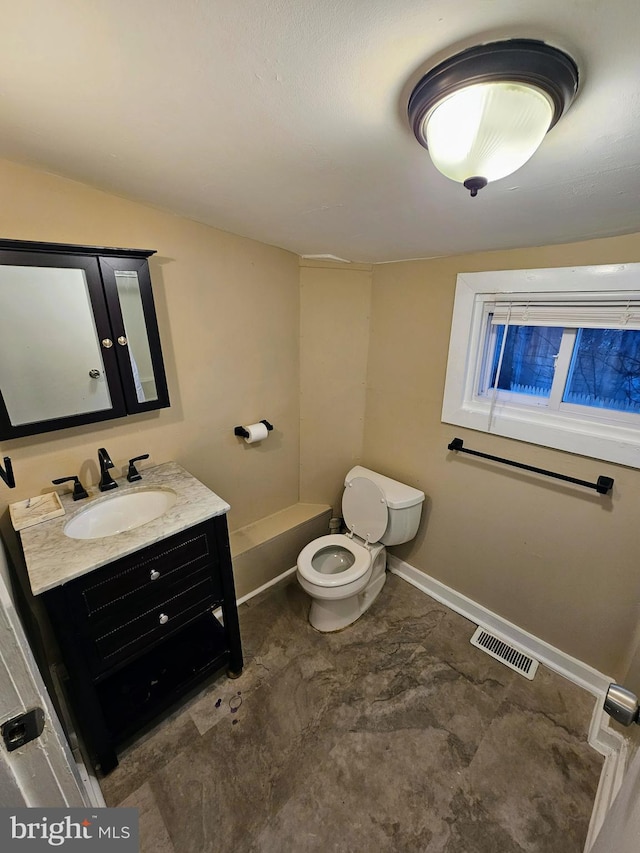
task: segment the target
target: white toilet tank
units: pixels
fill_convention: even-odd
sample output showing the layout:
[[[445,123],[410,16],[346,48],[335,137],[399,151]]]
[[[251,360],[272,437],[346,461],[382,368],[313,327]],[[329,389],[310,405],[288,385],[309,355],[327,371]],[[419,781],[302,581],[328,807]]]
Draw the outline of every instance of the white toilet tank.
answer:
[[[376,540],[387,546],[404,543],[412,539],[416,534],[420,520],[422,507],[425,497],[424,492],[404,484],[361,466],[355,466],[346,474],[344,487],[348,488],[351,481],[357,478],[363,478],[371,481],[381,492],[387,507],[387,523],[383,535]],[[347,526],[352,529],[348,516],[348,512],[344,510],[344,500],[343,509]],[[371,508],[374,512],[379,506],[379,497],[375,506]],[[359,508],[366,512],[366,506]],[[360,535],[357,527],[354,532]]]

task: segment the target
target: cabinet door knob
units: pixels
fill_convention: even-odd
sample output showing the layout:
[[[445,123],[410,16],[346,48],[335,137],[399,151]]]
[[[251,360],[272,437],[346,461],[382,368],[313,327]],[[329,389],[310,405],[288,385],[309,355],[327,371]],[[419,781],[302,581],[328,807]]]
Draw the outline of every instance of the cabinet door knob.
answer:
[[[157,580],[160,576],[160,574],[156,569],[150,571],[150,579],[153,581]]]
[[[160,614],[159,620],[160,624],[165,624],[167,623],[169,619],[168,615],[164,614]]]
[[[117,341],[119,345],[124,346],[128,345],[127,344],[127,339],[124,335],[119,337],[118,337]]]
[[[89,376],[92,378],[98,378],[100,375],[100,371],[97,369],[91,369],[89,372]]]
[[[107,349],[113,347],[113,343],[110,338],[106,338],[102,340],[102,346]]]

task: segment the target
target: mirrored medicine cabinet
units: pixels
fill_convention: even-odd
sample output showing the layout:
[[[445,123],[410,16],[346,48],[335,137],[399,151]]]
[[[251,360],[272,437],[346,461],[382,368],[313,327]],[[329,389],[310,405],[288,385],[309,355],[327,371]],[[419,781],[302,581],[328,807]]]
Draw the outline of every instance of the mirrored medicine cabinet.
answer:
[[[153,250],[119,249],[0,239],[0,440],[21,437],[126,416],[170,406],[148,264]]]

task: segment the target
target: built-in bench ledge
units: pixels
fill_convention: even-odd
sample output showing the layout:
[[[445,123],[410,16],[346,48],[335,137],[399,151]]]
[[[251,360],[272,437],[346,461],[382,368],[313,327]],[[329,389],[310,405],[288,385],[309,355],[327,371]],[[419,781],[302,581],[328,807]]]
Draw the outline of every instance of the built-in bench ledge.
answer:
[[[328,533],[329,520],[332,514],[331,506],[324,504],[297,503],[229,533],[237,598],[244,598],[272,581],[295,566],[298,554],[307,543],[318,537]]]

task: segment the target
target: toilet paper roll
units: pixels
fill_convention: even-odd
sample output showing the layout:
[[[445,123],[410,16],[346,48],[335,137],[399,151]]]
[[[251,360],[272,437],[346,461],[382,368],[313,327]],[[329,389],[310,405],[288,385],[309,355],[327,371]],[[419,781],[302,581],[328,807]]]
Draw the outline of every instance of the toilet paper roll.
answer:
[[[261,441],[267,437],[269,432],[266,425],[260,422],[245,426],[244,429],[250,434],[246,437],[244,439],[247,444],[252,444]]]

